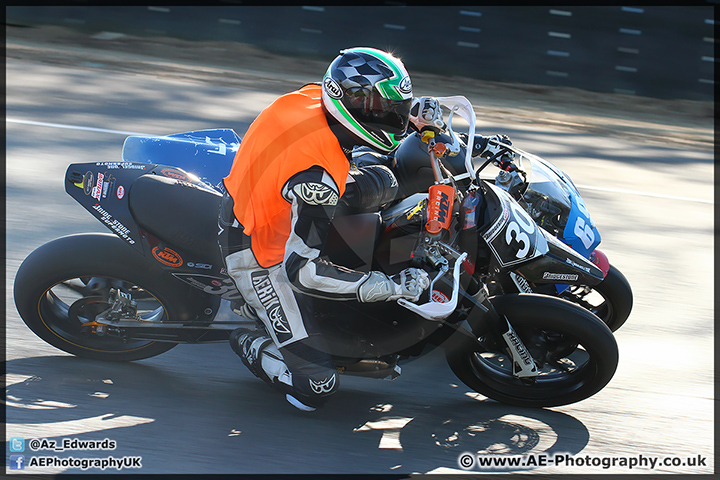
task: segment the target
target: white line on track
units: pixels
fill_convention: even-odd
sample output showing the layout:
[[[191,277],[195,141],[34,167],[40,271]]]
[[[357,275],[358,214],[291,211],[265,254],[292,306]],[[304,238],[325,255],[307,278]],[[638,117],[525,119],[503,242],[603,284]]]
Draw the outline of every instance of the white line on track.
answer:
[[[653,193],[607,187],[599,187],[584,185],[575,185],[581,189],[623,194],[643,196],[673,200],[710,204],[714,204],[714,200],[709,200],[696,198]],[[150,134],[98,128],[92,127],[41,122],[17,119],[11,118],[7,118],[5,122],[10,123],[30,125],[77,130],[124,135],[132,135],[153,136]]]
[[[10,123],[21,124],[47,127],[78,130],[124,135],[142,135],[147,136],[150,134],[141,133],[98,128],[93,127],[70,125],[53,123],[41,122],[17,119],[7,118],[5,122]]]

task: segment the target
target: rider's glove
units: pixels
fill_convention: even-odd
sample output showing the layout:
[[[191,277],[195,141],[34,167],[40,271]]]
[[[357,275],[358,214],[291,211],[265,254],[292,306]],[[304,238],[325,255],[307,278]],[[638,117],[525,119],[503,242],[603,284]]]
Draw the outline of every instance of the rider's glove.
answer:
[[[446,129],[446,125],[443,119],[442,111],[439,103],[434,97],[421,97],[413,99],[410,111],[410,125],[415,131],[420,132],[427,130],[432,130],[438,133]]]
[[[380,272],[374,271],[370,272],[365,280],[359,287],[357,292],[358,300],[363,303],[385,301],[393,301],[400,298],[404,298],[414,302],[419,299],[424,290],[428,288],[430,283],[428,275],[424,270],[413,268],[408,268],[395,275],[390,277]]]
[[[502,135],[498,134],[490,137],[486,137],[484,146],[480,153],[481,157],[490,158],[505,150],[506,150],[505,146],[511,146],[512,143],[507,135]]]
[[[511,171],[518,170],[513,162],[514,158],[514,153],[505,147],[513,145],[507,135],[501,135],[499,134],[488,137],[476,136],[473,148],[473,156],[480,156],[484,158],[491,158],[496,166],[502,170]]]

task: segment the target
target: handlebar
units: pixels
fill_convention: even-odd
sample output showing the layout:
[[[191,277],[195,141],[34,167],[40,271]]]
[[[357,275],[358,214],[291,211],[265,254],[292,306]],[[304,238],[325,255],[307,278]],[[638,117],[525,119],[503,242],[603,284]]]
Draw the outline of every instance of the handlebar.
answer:
[[[453,143],[435,143],[435,132],[426,132],[423,136],[423,141],[428,144],[428,153],[431,159],[431,163],[436,184],[451,183],[456,196],[462,197],[454,182],[472,176],[472,155],[475,132],[476,117],[472,105],[466,97],[458,96],[436,98],[438,102],[451,110],[447,123],[447,132]],[[450,271],[447,262],[443,257],[443,264],[440,270],[430,284],[430,301],[421,305],[416,304],[406,299],[398,299],[398,304],[429,320],[440,321],[446,318],[456,310],[459,298],[460,268],[468,255],[466,252],[455,256],[455,263],[452,271],[453,287],[451,298],[448,302],[438,302],[433,299],[432,292],[436,282]],[[452,120],[454,113],[468,122],[468,143],[465,154],[465,161],[466,173],[454,176],[438,160],[447,154],[456,155],[460,152],[460,142],[452,128]]]
[[[501,170],[509,172],[523,172],[513,161],[512,157],[502,157],[493,161],[493,163]]]
[[[468,256],[467,252],[460,255],[455,261],[453,269],[453,289],[450,301],[446,302],[438,302],[433,299],[432,294],[434,283],[449,271],[446,264],[440,271],[430,284],[430,301],[421,305],[419,305],[402,298],[397,300],[398,304],[429,320],[440,321],[446,318],[456,310],[459,297],[460,273],[460,268],[463,262]]]

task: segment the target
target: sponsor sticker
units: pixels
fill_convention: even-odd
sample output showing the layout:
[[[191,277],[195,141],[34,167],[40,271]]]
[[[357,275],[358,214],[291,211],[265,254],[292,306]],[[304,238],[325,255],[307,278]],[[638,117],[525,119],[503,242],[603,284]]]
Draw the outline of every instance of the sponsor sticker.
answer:
[[[532,293],[532,289],[530,285],[527,280],[523,277],[519,275],[514,272],[510,272],[509,274],[511,278],[521,293]]]
[[[412,85],[411,80],[409,76],[405,76],[400,82],[398,88],[402,93],[407,94],[411,93],[412,91]]]
[[[434,302],[441,303],[448,303],[450,300],[445,294],[437,290],[433,290],[432,293],[432,299]]]
[[[273,329],[281,342],[286,340],[292,337],[292,332],[290,328],[290,324],[280,302],[280,300],[271,282],[267,271],[266,270],[251,273],[251,279],[253,287],[270,320]]]
[[[547,272],[543,272],[543,279],[549,280],[564,281],[577,281],[580,275],[576,274],[556,273]]]
[[[505,204],[503,206],[502,214],[495,219],[495,221],[485,234],[483,234],[483,238],[487,241],[491,240],[498,235],[507,222],[509,218],[509,210]]]
[[[84,175],[83,180],[82,187],[85,194],[86,195],[90,195],[93,185],[94,180],[94,176],[92,172],[90,171],[89,171]]]
[[[212,265],[210,264],[191,262],[187,262],[186,265],[191,268],[197,268],[201,269],[210,270],[212,269]]]
[[[103,179],[101,198],[103,199],[107,198],[109,192],[111,192],[114,188],[115,183],[115,179],[113,175],[106,173]]]
[[[97,211],[100,216],[101,221],[122,238],[132,245],[136,244],[135,240],[130,237],[130,230],[106,211],[100,205],[96,203],[92,208]]]
[[[330,97],[335,99],[339,99],[343,97],[343,93],[342,90],[336,81],[329,77],[324,78],[324,84],[325,90]]]
[[[129,162],[124,162],[120,163],[116,162],[99,162],[95,165],[104,167],[108,169],[126,169],[141,170],[145,170],[148,165],[142,164],[137,164]]]
[[[566,263],[576,268],[580,269],[589,273],[591,271],[590,267],[587,267],[579,264],[567,257],[566,262]]]
[[[157,246],[152,249],[152,255],[161,263],[168,266],[173,267],[178,267],[183,264],[183,260],[179,254],[173,250],[169,248],[165,247],[161,249]]]
[[[181,172],[175,169],[171,169],[167,168],[168,169],[162,169],[161,172],[162,175],[171,178],[179,180],[187,181],[189,180],[187,176]]]
[[[92,189],[91,196],[92,197],[98,200],[100,200],[102,195],[102,188],[104,179],[104,175],[102,173],[98,173],[97,179],[94,188]]]
[[[118,187],[116,193],[117,198],[120,200],[125,196],[125,190],[123,186],[121,185],[119,186]]]

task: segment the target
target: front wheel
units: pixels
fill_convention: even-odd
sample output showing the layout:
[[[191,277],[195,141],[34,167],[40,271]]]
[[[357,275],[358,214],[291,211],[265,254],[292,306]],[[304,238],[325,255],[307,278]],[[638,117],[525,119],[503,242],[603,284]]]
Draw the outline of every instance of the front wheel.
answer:
[[[121,332],[107,331],[106,326],[95,322],[98,315],[109,310],[113,303],[113,297],[121,292],[134,302],[132,314],[138,322],[149,323],[190,319],[192,312],[189,306],[189,292],[183,291],[183,284],[152,264],[114,235],[100,234],[85,234],[60,238],[40,247],[28,256],[18,270],[14,285],[14,296],[17,309],[25,324],[40,338],[63,351],[85,358],[109,361],[132,361],[154,356],[173,348],[176,343],[141,340],[124,337]]]
[[[561,297],[581,306],[593,313],[607,324],[611,331],[615,331],[623,325],[631,313],[633,302],[632,288],[623,274],[611,264],[609,270],[603,281],[593,287],[572,285],[562,293]]]
[[[536,379],[529,381],[515,377],[512,372],[512,362],[506,346],[489,332],[479,332],[479,343],[464,342],[447,351],[447,360],[453,372],[469,387],[485,396],[506,404],[531,407],[549,407],[574,403],[594,395],[608,383],[614,374],[618,361],[617,343],[608,327],[593,314],[567,301],[551,297],[532,294],[515,294],[494,297],[490,299],[498,312],[506,317],[530,353],[538,368],[539,374]]]

